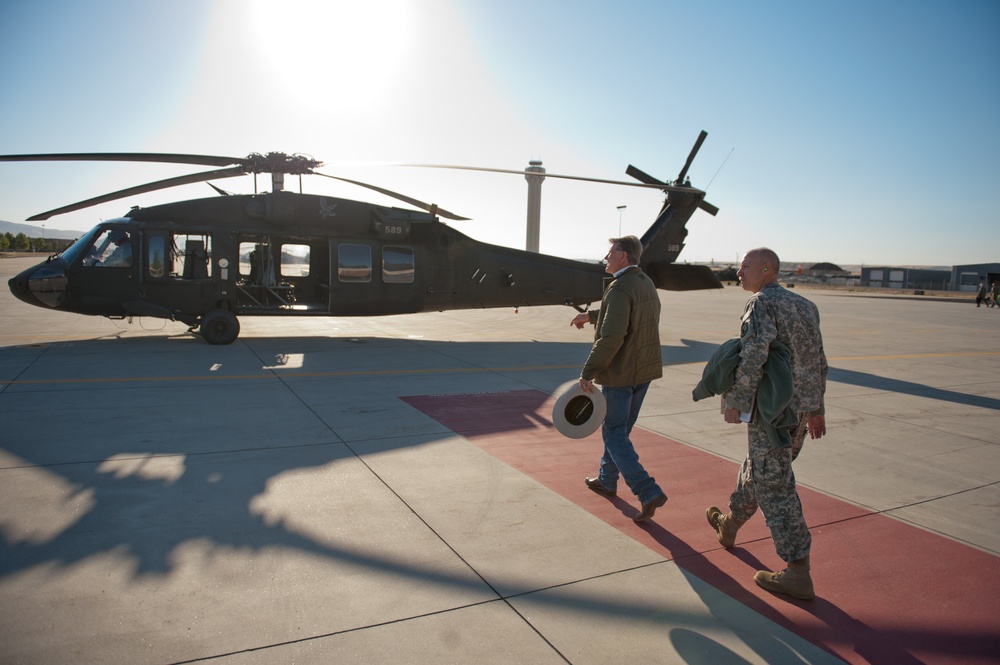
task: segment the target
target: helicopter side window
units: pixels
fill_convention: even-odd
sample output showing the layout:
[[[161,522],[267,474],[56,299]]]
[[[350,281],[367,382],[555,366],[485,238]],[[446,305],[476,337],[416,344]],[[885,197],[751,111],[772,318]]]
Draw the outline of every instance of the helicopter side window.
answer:
[[[289,244],[281,244],[281,253],[280,274],[284,277],[308,277],[310,264],[310,246],[302,244]]]
[[[366,245],[345,243],[338,246],[338,279],[342,282],[366,283],[371,281],[372,273],[372,251],[370,246]]]
[[[272,261],[271,246],[269,241],[265,240],[264,242],[250,242],[244,241],[239,244],[239,254],[240,258],[239,273],[245,284],[257,286],[272,286],[276,284],[275,269]]]
[[[413,283],[415,273],[413,248],[387,246],[382,249],[382,279],[384,283]]]
[[[205,279],[210,277],[211,255],[211,236],[207,234],[174,234],[173,239],[173,262],[171,275],[185,279]]]
[[[148,236],[148,272],[150,277],[158,279],[165,277],[167,264],[166,257],[166,239],[161,235]]]
[[[132,267],[132,243],[130,235],[127,231],[116,229],[106,229],[96,237],[85,253],[83,261],[83,266],[104,267]]]

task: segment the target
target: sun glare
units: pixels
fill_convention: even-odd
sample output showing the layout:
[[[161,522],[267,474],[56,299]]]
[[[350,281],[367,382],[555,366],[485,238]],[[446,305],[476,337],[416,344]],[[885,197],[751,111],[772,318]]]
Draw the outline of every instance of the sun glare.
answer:
[[[253,4],[254,29],[259,50],[267,57],[268,84],[281,86],[286,94],[300,102],[322,107],[334,104],[341,108],[363,108],[381,95],[391,91],[392,83],[405,69],[407,46],[414,32],[411,3],[404,0],[287,0],[281,3],[258,0]]]

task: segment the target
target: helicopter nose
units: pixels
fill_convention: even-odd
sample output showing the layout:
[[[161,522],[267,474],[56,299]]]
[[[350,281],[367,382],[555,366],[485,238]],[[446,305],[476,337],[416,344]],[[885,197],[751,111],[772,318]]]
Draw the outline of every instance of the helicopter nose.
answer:
[[[9,279],[8,284],[11,293],[20,300],[33,304],[37,304],[30,295],[28,284],[29,276],[34,271],[34,267]]]
[[[65,299],[67,286],[67,278],[65,269],[60,266],[44,264],[27,269],[7,282],[13,295],[19,299],[29,304],[54,308],[60,306]]]

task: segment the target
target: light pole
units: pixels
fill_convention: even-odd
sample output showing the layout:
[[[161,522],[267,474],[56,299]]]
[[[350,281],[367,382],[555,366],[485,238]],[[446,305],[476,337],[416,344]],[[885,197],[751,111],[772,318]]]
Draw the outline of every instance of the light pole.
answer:
[[[621,237],[622,229],[622,215],[627,206],[626,205],[616,206],[619,213],[619,237]]]

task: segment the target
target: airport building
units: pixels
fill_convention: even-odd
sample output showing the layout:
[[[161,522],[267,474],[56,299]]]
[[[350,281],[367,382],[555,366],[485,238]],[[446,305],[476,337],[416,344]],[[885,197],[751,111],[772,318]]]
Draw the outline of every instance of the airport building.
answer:
[[[951,278],[951,290],[975,292],[978,288],[981,281],[988,286],[995,282],[1000,282],[1000,263],[987,263],[953,266]]]
[[[861,285],[876,288],[909,289],[942,290],[949,290],[953,281],[953,273],[946,270],[919,268],[895,267],[866,267],[861,268]]]
[[[995,282],[1000,283],[1000,263],[986,263],[953,266],[950,270],[946,267],[860,266],[860,274],[848,271],[832,263],[802,264],[794,262],[783,262],[781,266],[781,280],[791,284],[799,283],[884,289],[926,291],[949,291],[976,292],[981,282],[988,287]],[[734,265],[720,267],[712,263],[713,271],[723,283],[738,284],[737,270]]]

